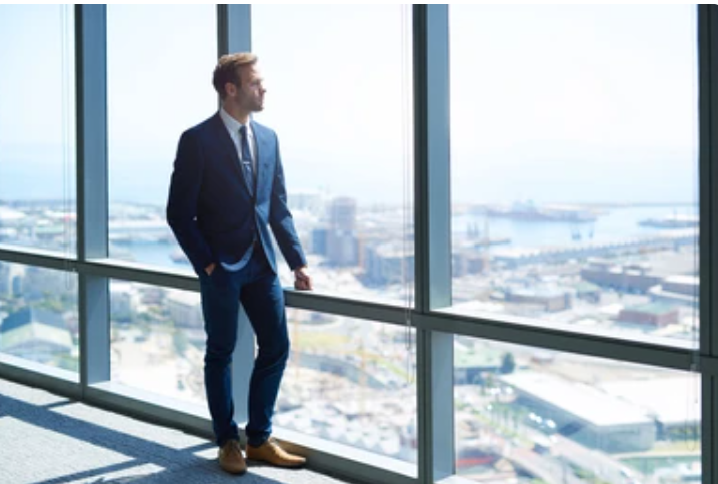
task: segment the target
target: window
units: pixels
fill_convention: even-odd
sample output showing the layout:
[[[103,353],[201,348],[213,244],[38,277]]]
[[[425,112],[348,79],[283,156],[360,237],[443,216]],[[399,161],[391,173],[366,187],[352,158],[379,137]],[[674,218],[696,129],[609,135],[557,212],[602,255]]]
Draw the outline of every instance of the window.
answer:
[[[109,257],[145,264],[191,270],[189,263],[179,247],[166,221],[165,211],[171,175],[178,142],[182,132],[214,114],[217,108],[217,98],[210,79],[216,62],[216,8],[211,5],[181,5],[169,9],[159,5],[111,5],[107,7],[108,37],[109,223]]]
[[[698,96],[698,40],[701,53],[701,87],[716,82],[711,35],[718,27],[715,6],[437,5],[210,6],[80,5],[70,6],[0,6],[0,278],[0,377],[25,378],[29,382],[202,433],[210,429],[203,377],[206,338],[197,283],[165,220],[165,204],[178,141],[183,131],[215,114],[218,105],[210,76],[217,60],[218,24],[232,32],[249,28],[267,91],[265,109],[255,119],[278,132],[292,212],[319,296],[289,294],[287,312],[291,349],[273,419],[276,435],[316,454],[324,470],[361,482],[434,479],[460,482],[637,484],[710,481],[715,470],[703,449],[715,450],[715,430],[702,422],[715,416],[715,339],[706,319],[699,349],[699,302],[713,314],[712,297],[699,301],[699,261],[711,267],[714,253],[698,253],[699,229],[716,221],[698,219],[698,151],[711,153],[709,129],[698,138],[698,110],[710,121],[718,110],[705,92]],[[75,114],[78,100],[94,97],[94,87],[75,83],[74,44],[107,46],[107,76],[101,62],[87,62],[87,74],[107,81],[109,180],[89,187],[87,203],[107,198],[109,261],[75,260]],[[449,80],[450,106],[433,95],[427,108],[451,113],[450,136],[420,115],[429,143],[417,143],[419,160],[445,163],[451,178],[446,187],[418,184],[418,219],[431,221],[450,198],[451,258],[428,260],[430,272],[451,260],[452,281],[418,281],[429,305],[414,309],[413,109],[427,107],[422,99],[413,104],[412,86],[440,88]],[[240,415],[253,349],[248,326],[240,330],[233,374]],[[107,43],[100,22],[75,34],[73,9],[96,20],[107,13]],[[439,67],[447,39],[450,57],[448,80]],[[80,220],[94,254],[93,219]],[[283,285],[291,286],[291,273],[278,255]],[[88,334],[90,351],[78,352],[79,333]],[[711,176],[701,183],[705,195],[716,190]],[[444,250],[431,233],[431,257]],[[412,45],[421,47],[414,79]],[[85,171],[106,161],[86,158]],[[455,453],[440,441],[452,434]],[[450,160],[436,159],[448,143]]]
[[[5,244],[60,252],[75,255],[75,144],[74,55],[72,6],[54,5],[2,5],[0,9],[0,45],[23,48],[0,48],[0,63],[3,73],[0,77],[0,244]]]
[[[698,347],[697,35],[694,5],[654,6],[474,6],[458,5],[450,7],[452,160],[453,310],[468,315],[523,318],[556,327],[652,341],[661,344]]]
[[[528,482],[572,482],[568,479],[617,484],[628,482],[680,482],[689,473],[700,475],[701,441],[700,376],[693,374],[532,348],[456,336],[455,341],[455,417],[457,474],[485,483],[488,478],[524,479]]]
[[[204,406],[206,402],[203,369],[206,338],[199,293],[184,291],[116,280],[112,280],[110,286],[111,354],[111,379],[115,382],[138,389]]]
[[[77,276],[69,273],[30,266],[0,262],[0,353],[78,373],[79,365],[79,348]]]
[[[291,354],[284,376],[274,421],[276,426],[294,430],[357,449],[415,464],[417,457],[416,390],[415,358],[407,343],[414,340],[414,330],[385,324],[378,324],[350,318],[294,309],[287,312],[291,345]]]
[[[404,304],[413,286],[413,216],[410,209],[413,178],[407,171],[411,164],[410,119],[410,16],[408,7],[395,5],[313,6],[263,5],[252,5],[253,51],[258,54],[267,89],[265,111],[256,116],[256,120],[277,130],[288,188],[288,196],[297,229],[308,257],[316,291],[331,293],[339,296]]]

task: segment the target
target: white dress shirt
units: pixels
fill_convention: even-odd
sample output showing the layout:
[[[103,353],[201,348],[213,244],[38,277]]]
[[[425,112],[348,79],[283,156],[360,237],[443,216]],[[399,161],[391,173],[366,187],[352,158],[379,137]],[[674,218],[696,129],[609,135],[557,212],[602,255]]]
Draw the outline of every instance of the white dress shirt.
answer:
[[[227,129],[237,152],[240,162],[246,162],[242,158],[241,142],[239,130],[244,125],[231,116],[222,108],[220,108],[219,114]],[[254,243],[248,249],[240,260],[232,264],[222,263],[223,268],[228,271],[233,272],[239,271],[246,266],[252,256]],[[246,123],[247,130],[248,142],[251,152],[252,157],[251,164],[256,178],[257,172],[257,149],[254,134],[250,123]]]
[[[241,141],[239,132],[241,127],[244,125],[231,116],[221,107],[219,114],[225,125],[236,149],[238,156],[241,162],[248,161],[242,159]],[[256,161],[257,159],[257,151],[255,137],[250,123],[247,123],[246,128],[247,126],[248,143],[251,151],[252,159],[252,168],[256,177],[257,169]]]

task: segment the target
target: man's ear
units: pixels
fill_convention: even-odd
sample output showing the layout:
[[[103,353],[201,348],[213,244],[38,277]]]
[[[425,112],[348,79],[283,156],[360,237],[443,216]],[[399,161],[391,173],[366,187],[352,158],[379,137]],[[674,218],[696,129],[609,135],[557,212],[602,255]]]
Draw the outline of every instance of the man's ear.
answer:
[[[224,86],[225,92],[227,95],[232,97],[236,96],[237,90],[237,86],[234,84],[230,82],[226,82]]]

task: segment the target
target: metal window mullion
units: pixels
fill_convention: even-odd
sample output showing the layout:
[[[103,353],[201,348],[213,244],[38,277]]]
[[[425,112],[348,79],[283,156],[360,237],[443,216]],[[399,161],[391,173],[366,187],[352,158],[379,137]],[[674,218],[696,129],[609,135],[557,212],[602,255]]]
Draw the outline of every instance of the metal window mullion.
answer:
[[[235,52],[247,52],[251,51],[251,5],[247,4],[219,4],[218,9],[218,56]]]
[[[716,446],[714,440],[717,433],[716,423],[718,418],[718,407],[715,405],[718,381],[718,377],[712,376],[704,373],[701,377],[701,423],[700,430],[702,466],[701,467],[703,484],[710,484],[714,483],[718,473],[716,466],[718,462],[718,446]]]
[[[717,295],[718,286],[714,286],[712,282],[718,273],[718,262],[712,255],[714,240],[718,240],[718,224],[714,222],[713,217],[718,207],[718,197],[713,195],[713,187],[718,186],[718,170],[714,169],[718,162],[717,151],[713,145],[715,134],[715,120],[718,113],[718,98],[714,94],[712,83],[718,81],[718,64],[711,59],[718,51],[714,48],[717,38],[714,32],[716,26],[716,8],[702,4],[698,9],[699,102],[699,189],[700,219],[700,303],[700,346],[702,354],[714,355],[718,348],[718,332],[715,328],[712,303]]]
[[[238,320],[238,326],[237,341],[232,360],[232,381],[233,397],[235,401],[235,420],[242,423],[248,419],[247,398],[251,373],[254,363],[255,346],[254,335],[245,311],[241,308]],[[217,11],[218,29],[218,52],[219,56],[229,53],[251,51],[251,6],[247,4],[220,4]]]
[[[107,235],[108,222],[107,81],[107,47],[106,10],[105,5],[75,5],[76,56],[77,148],[77,203],[78,261],[107,257],[108,248]],[[80,380],[83,394],[89,385],[108,380],[110,376],[109,305],[109,285],[107,277],[87,274],[81,271],[79,275],[79,298],[78,305],[80,337]]]
[[[716,132],[716,121],[718,117],[718,100],[713,87],[718,80],[718,62],[715,62],[715,56],[718,51],[718,8],[713,5],[698,5],[697,10],[698,19],[699,121],[700,256],[700,355],[712,358],[718,353],[718,329],[714,310],[718,286],[712,283],[718,276],[718,258],[714,257],[714,249],[713,241],[718,240],[718,225],[714,217],[718,217],[718,196],[713,192],[718,185],[718,151],[715,144]],[[718,413],[716,406],[716,378],[700,366],[702,385],[701,401],[702,417],[701,433],[702,469],[702,482],[709,483],[718,482],[718,470],[715,465],[718,460],[718,446],[714,445],[718,435],[715,424]]]
[[[448,5],[413,5],[413,48],[415,175],[414,199],[415,203],[415,285],[416,313],[425,314],[434,309],[448,307],[451,303],[450,179],[449,174],[449,90]],[[418,474],[420,484],[429,484],[454,474],[453,363],[453,334],[417,328]]]

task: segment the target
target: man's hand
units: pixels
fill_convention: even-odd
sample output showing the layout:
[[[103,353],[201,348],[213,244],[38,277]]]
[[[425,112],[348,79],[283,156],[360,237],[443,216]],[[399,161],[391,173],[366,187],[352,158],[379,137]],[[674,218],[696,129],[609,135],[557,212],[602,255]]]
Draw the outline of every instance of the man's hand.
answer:
[[[209,265],[204,269],[207,275],[210,276],[214,270],[215,268],[215,263],[212,263]]]
[[[295,281],[294,285],[295,289],[300,290],[312,290],[312,284],[310,276],[305,272],[307,266],[303,266],[294,270],[295,277]]]

